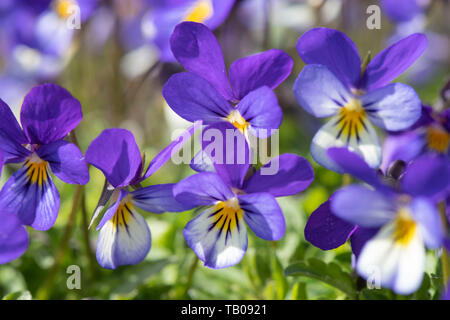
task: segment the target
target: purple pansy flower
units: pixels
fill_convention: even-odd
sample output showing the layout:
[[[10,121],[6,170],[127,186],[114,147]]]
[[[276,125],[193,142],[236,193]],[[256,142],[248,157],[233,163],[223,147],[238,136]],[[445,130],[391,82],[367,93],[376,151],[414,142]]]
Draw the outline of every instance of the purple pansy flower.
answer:
[[[218,269],[232,266],[238,263],[243,257],[247,248],[247,225],[260,238],[271,241],[275,241],[281,239],[285,231],[285,220],[280,207],[276,201],[276,197],[292,195],[305,190],[313,180],[314,176],[313,170],[307,160],[294,154],[284,154],[273,159],[249,177],[247,176],[250,166],[250,152],[246,140],[242,138],[246,148],[238,150],[236,143],[234,147],[234,158],[226,163],[218,162],[213,160],[214,172],[200,172],[181,181],[174,188],[175,199],[186,206],[204,207],[198,215],[186,225],[183,234],[188,244],[191,248],[204,263],[206,267]],[[216,129],[221,130],[225,137],[225,131],[229,129],[238,131],[230,124],[226,123],[211,125]],[[270,175],[264,175],[264,169],[272,167],[274,163],[278,170],[276,174]],[[239,162],[239,150],[246,156]]]
[[[110,200],[110,205],[97,227],[100,231],[97,248],[97,260],[103,268],[114,269],[119,266],[135,264],[143,260],[149,252],[151,245],[151,234],[145,219],[136,211],[136,207],[148,212],[159,213],[167,211],[175,212],[184,211],[192,207],[180,205],[174,198],[172,191],[174,184],[153,185],[142,188],[137,188],[133,191],[128,190],[131,186],[135,186],[149,177],[170,159],[172,154],[181,148],[187,136],[191,136],[197,128],[195,124],[179,138],[175,140],[155,157],[144,172],[144,163],[132,133],[124,129],[108,129],[103,131],[91,144],[86,152],[86,161],[103,172],[108,183],[92,220],[96,218],[106,203]]]
[[[175,57],[189,72],[180,73],[172,76],[164,86],[163,95],[170,107],[180,116],[189,121],[202,120],[206,125],[218,122],[229,122],[246,135],[248,131],[257,136],[264,137],[271,134],[271,129],[278,129],[282,120],[282,111],[272,90],[287,78],[291,71],[293,64],[292,59],[281,50],[273,49],[260,53],[236,60],[231,65],[228,76],[221,49],[213,33],[204,25],[191,22],[183,22],[176,27],[171,39],[171,47]]]
[[[17,214],[24,225],[29,225],[38,230],[46,230],[53,226],[58,214],[60,203],[59,193],[50,175],[50,171],[63,181],[70,184],[85,184],[90,180],[87,165],[81,152],[77,146],[63,139],[82,121],[82,112],[80,103],[68,91],[61,87],[53,84],[45,84],[33,88],[24,98],[20,115],[22,129],[10,109],[4,102],[0,100],[0,148],[3,152],[5,163],[17,163],[24,162],[24,165],[9,178],[0,192],[0,209]]]
[[[26,250],[28,246],[28,235],[25,229],[16,215],[11,213],[0,210],[0,219],[2,222],[0,225],[0,265],[11,261],[21,256]],[[2,170],[3,162],[3,158],[1,150],[0,152],[0,176]]]
[[[294,92],[298,102],[306,111],[317,117],[333,117],[314,136],[311,146],[311,154],[316,161],[331,170],[338,171],[340,170],[327,155],[326,150],[331,147],[347,146],[350,150],[360,154],[371,167],[378,167],[381,162],[381,145],[372,123],[386,130],[395,131],[403,130],[417,121],[420,116],[421,102],[413,88],[400,83],[388,84],[410,66],[425,50],[427,43],[426,37],[422,34],[414,34],[397,42],[379,53],[372,59],[365,69],[361,71],[361,60],[356,47],[352,40],[342,32],[326,28],[316,28],[307,32],[298,39],[297,50],[300,56],[307,65],[303,68],[294,85]]]
[[[442,198],[442,192],[449,187],[450,169],[447,162],[438,157],[428,156],[418,159],[407,167],[404,173],[398,174],[399,179],[388,183],[380,178],[379,174],[368,166],[361,157],[343,148],[331,148],[328,152],[329,157],[339,166],[342,172],[349,173],[374,187],[373,189],[357,185],[350,185],[335,192],[329,204],[327,215],[336,225],[347,223],[345,230],[331,227],[327,231],[327,237],[332,239],[329,248],[343,244],[350,236],[355,238],[352,248],[357,255],[356,270],[362,277],[367,278],[376,273],[380,275],[381,285],[390,288],[399,294],[408,294],[418,289],[421,283],[425,266],[425,246],[432,249],[439,248],[444,240],[444,229],[435,202]],[[324,228],[319,228],[315,225],[315,229],[323,232]],[[326,225],[330,226],[330,221],[324,221]],[[315,239],[320,239],[320,235],[316,235]],[[357,225],[357,230],[351,227]]]

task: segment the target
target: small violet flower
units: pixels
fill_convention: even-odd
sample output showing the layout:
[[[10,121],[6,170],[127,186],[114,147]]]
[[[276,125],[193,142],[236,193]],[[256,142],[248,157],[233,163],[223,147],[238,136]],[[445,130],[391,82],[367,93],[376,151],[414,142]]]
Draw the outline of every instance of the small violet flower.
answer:
[[[393,166],[388,170],[388,176],[382,180],[378,172],[367,165],[361,157],[343,148],[330,148],[328,155],[342,171],[350,174],[369,184],[372,188],[356,185],[346,186],[334,193],[327,203],[327,209],[323,205],[312,214],[305,229],[305,237],[315,245],[329,249],[335,248],[343,244],[348,238],[352,237],[352,248],[357,258],[356,270],[363,278],[369,278],[375,271],[380,277],[381,285],[390,288],[400,294],[408,294],[414,292],[420,286],[425,268],[425,246],[433,250],[442,246],[444,238],[444,229],[435,203],[441,199],[449,186],[450,170],[448,163],[438,156],[424,156],[411,163],[404,172]]]
[[[141,182],[149,177],[171,158],[172,154],[180,149],[187,135],[192,135],[196,129],[193,125],[186,134],[175,140],[152,160],[144,172],[144,163],[132,133],[124,129],[106,129],[91,143],[86,152],[86,161],[102,171],[108,183],[107,187],[102,195],[98,208],[94,214],[93,221],[111,198],[110,205],[97,227],[100,231],[97,248],[97,260],[102,267],[115,270],[118,266],[135,264],[143,260],[149,252],[151,245],[151,233],[145,220],[134,208],[139,208],[147,212],[160,213],[167,211],[176,212],[192,208],[183,206],[173,198],[173,184],[152,185],[144,188],[137,187]],[[136,187],[133,192],[128,189],[132,186]]]
[[[294,85],[294,92],[298,102],[306,111],[317,117],[332,117],[314,136],[311,146],[311,154],[316,161],[329,169],[339,172],[339,168],[328,156],[326,150],[331,147],[339,147],[346,146],[352,151],[360,154],[371,167],[378,167],[381,162],[381,145],[372,123],[388,131],[398,131],[409,127],[420,118],[421,101],[412,87],[399,83],[388,84],[410,66],[424,51],[427,45],[426,37],[422,34],[414,34],[393,44],[376,55],[366,67],[362,67],[361,60],[356,47],[352,40],[340,31],[324,28],[316,28],[307,32],[298,39],[297,50],[300,56],[307,65],[303,68]]]
[[[28,246],[29,241],[27,232],[20,222],[19,218],[14,214],[0,210],[0,219],[2,222],[0,225],[0,265],[11,261],[21,256],[26,250]],[[0,176],[3,164],[3,158],[1,150],[0,153]]]
[[[50,175],[51,171],[64,182],[71,184],[85,184],[90,180],[87,165],[81,152],[77,146],[63,139],[82,121],[82,112],[80,103],[65,89],[53,84],[45,84],[33,88],[24,98],[20,114],[22,129],[8,106],[0,99],[0,148],[3,152],[5,163],[19,163],[24,162],[23,166],[8,179],[0,192],[0,210],[17,214],[22,224],[27,225],[39,230],[46,230],[53,226],[57,218],[60,204],[60,198],[59,193]]]
[[[228,77],[221,49],[213,33],[204,25],[192,22],[183,22],[176,27],[171,39],[171,48],[175,57],[189,72],[175,74],[168,80],[163,89],[163,95],[170,107],[181,117],[192,122],[201,120],[207,125],[219,122],[229,122],[246,135],[248,131],[259,137],[265,137],[272,134],[271,129],[278,129],[282,120],[282,111],[272,90],[287,78],[291,71],[293,64],[292,59],[281,50],[273,49],[233,61],[230,68]]]
[[[184,21],[188,21],[202,23],[212,30],[218,27],[227,17],[236,0],[182,0],[180,1],[159,1],[152,9],[150,13],[143,19],[148,19],[155,31],[153,37],[153,43],[160,49],[160,60],[168,62],[176,61],[170,49],[170,37],[176,25]]]
[[[176,184],[174,188],[174,196],[177,201],[187,206],[202,207],[201,212],[186,225],[183,234],[188,244],[206,267],[217,269],[229,267],[238,263],[243,257],[247,248],[247,230],[246,225],[259,237],[265,240],[274,241],[281,239],[284,234],[286,225],[282,211],[275,197],[293,195],[306,189],[313,180],[314,176],[313,170],[307,160],[294,154],[284,154],[273,159],[248,178],[247,174],[250,168],[249,159],[250,151],[244,137],[240,140],[245,142],[245,150],[234,148],[234,160],[224,163],[212,160],[215,172],[201,172],[187,178]],[[211,125],[216,129],[221,130],[224,136],[228,126],[237,131],[231,124],[225,123]],[[275,161],[278,172],[272,175],[264,175],[263,169],[274,165]],[[237,159],[243,155],[238,152],[243,152],[245,160],[240,163]]]

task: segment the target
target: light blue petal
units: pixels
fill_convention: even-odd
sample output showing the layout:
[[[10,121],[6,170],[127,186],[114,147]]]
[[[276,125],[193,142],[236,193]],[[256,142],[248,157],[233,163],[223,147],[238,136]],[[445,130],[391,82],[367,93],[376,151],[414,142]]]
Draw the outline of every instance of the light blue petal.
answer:
[[[375,190],[371,190],[362,186],[354,185],[350,185],[337,191],[331,201],[331,211],[337,216],[353,224],[367,228],[373,228],[381,226],[393,219],[396,213],[395,199],[390,195]]]
[[[386,130],[397,131],[405,129],[413,125],[421,116],[421,101],[414,89],[406,85],[399,83],[394,83],[366,94],[361,97],[361,102],[371,121],[376,125]]]
[[[442,224],[441,218],[437,209],[435,205],[425,198],[415,198],[410,205],[411,214],[414,219],[419,223],[420,228],[420,232],[427,247],[431,249],[435,249],[440,247],[444,239],[444,228]]]
[[[328,68],[322,65],[311,64],[304,67],[298,77],[294,85],[294,94],[299,104],[309,113],[317,117],[328,117],[334,115],[340,108],[348,103],[352,97],[345,86],[341,82]]]

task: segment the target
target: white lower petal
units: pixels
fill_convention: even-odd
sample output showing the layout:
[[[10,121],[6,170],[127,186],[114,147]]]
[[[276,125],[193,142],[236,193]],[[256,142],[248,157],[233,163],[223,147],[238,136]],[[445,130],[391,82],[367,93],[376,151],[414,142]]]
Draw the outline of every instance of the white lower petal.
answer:
[[[114,269],[121,265],[133,265],[143,260],[149,252],[151,245],[151,234],[145,219],[133,209],[130,202],[127,207],[121,206],[117,209],[116,214],[101,228],[98,241],[97,250],[97,259],[100,265],[109,269]]]
[[[228,267],[237,264],[243,257],[247,248],[247,233],[245,224],[242,215],[235,215],[223,214],[216,205],[203,211],[195,218],[188,223],[184,230],[184,236],[188,244],[207,267],[218,269]]]
[[[350,135],[342,133],[340,126],[335,124],[339,121],[339,116],[334,116],[317,132],[312,141],[311,148],[311,153],[313,157],[318,163],[331,170],[338,172],[340,172],[340,168],[327,156],[327,149],[333,147],[348,147],[350,151],[354,152],[363,157],[363,158],[369,166],[375,168],[379,166],[381,162],[381,145],[377,134],[372,124],[366,118],[364,121],[364,126],[360,126],[357,134]]]
[[[397,244],[394,238],[395,224],[391,222],[380,230],[377,235],[366,243],[358,259],[356,268],[358,273],[373,284],[379,284],[383,287],[387,287],[399,294],[408,294],[412,293],[418,289],[422,281],[425,268],[425,250],[423,242],[419,232],[416,232],[408,244]]]

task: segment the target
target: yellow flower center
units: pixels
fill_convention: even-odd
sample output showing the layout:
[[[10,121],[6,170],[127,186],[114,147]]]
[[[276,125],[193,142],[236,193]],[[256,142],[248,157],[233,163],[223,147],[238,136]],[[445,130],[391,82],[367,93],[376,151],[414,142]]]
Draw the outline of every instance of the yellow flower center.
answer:
[[[40,187],[48,180],[48,163],[40,158],[34,153],[25,161],[26,172],[27,178],[28,176],[28,181],[34,184],[39,184]]]
[[[131,200],[131,195],[127,195],[124,199],[122,199],[112,219],[112,222],[115,229],[119,227],[123,227],[127,228],[130,220],[133,214],[132,211],[134,207]]]
[[[225,201],[218,202],[214,207],[213,212],[210,216],[215,218],[209,229],[215,228],[221,231],[225,231],[227,237],[235,228],[239,228],[239,222],[243,216],[243,210],[240,208],[239,203],[237,198],[232,198],[232,199]]]
[[[73,6],[77,4],[76,0],[55,0],[54,5],[54,9],[60,18],[65,19],[69,17],[73,12]]]
[[[213,14],[213,8],[212,4],[210,0],[198,0],[189,10],[189,11],[183,20],[186,21],[198,22],[201,23],[210,18]]]
[[[394,234],[393,235],[395,243],[402,245],[408,245],[412,240],[415,234],[416,234],[417,226],[416,222],[411,218],[411,213],[410,215],[409,211],[405,208],[400,209],[394,222],[395,226]]]
[[[360,101],[357,99],[352,99],[349,103],[340,109],[338,119],[335,124],[339,128],[338,133],[336,138],[347,137],[347,143],[350,142],[351,138],[355,138],[359,144],[360,139],[360,132],[364,129],[368,130],[365,121],[366,115],[365,111],[362,106]]]
[[[248,123],[241,115],[238,110],[234,110],[227,116],[227,120],[232,124],[238,129],[242,132],[243,132],[247,129]]]
[[[450,135],[445,129],[438,127],[435,126],[428,128],[426,138],[427,138],[428,148],[432,150],[436,151],[440,153],[446,153],[448,149],[450,142]]]

